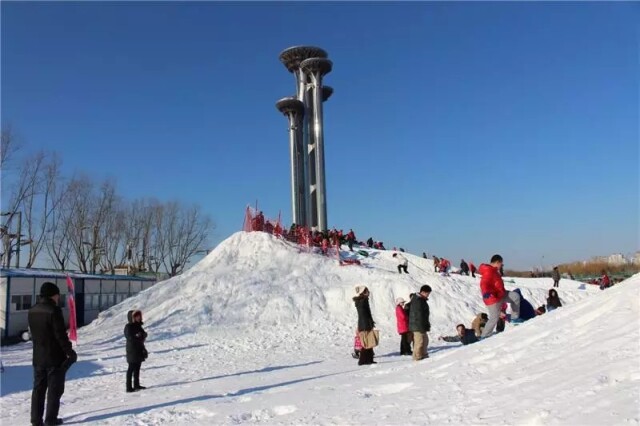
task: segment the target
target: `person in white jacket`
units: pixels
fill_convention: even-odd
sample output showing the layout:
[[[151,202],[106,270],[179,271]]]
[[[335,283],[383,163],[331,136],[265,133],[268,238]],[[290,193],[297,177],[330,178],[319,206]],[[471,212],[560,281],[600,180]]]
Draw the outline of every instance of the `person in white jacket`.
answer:
[[[399,273],[402,274],[402,270],[403,271],[408,274],[408,269],[407,271],[408,265],[408,259],[401,254],[397,253],[394,253],[393,256],[398,262],[397,268]]]

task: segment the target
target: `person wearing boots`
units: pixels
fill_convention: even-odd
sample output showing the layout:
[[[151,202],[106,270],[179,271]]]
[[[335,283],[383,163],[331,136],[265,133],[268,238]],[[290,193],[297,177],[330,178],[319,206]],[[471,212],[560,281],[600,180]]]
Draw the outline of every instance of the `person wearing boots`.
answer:
[[[366,286],[356,286],[355,289],[356,295],[353,299],[358,315],[358,332],[372,331],[375,327],[375,323],[372,317],[369,301],[370,292]],[[360,353],[358,365],[362,365],[375,364],[374,357],[374,352],[373,348],[367,349],[363,347]]]
[[[56,284],[49,282],[44,282],[40,290],[40,301],[28,311],[28,321],[33,343],[33,363],[34,378],[31,402],[31,424],[35,426],[63,424],[63,420],[58,417],[60,403],[65,387],[66,373],[70,366],[77,360],[77,356],[67,335],[66,328],[62,311],[58,305],[60,298],[60,291]],[[46,415],[43,423],[43,414],[45,414],[45,396],[46,398]]]
[[[126,392],[134,392],[140,390],[147,388],[140,385],[140,373],[141,365],[149,356],[144,344],[147,334],[142,327],[142,312],[138,310],[132,310],[127,313],[128,323],[124,329],[124,334],[126,338],[126,355],[128,364],[128,368],[126,378]]]

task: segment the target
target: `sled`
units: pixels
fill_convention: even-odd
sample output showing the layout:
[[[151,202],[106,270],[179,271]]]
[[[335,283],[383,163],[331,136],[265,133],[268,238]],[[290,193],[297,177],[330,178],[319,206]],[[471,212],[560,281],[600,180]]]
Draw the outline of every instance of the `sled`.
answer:
[[[361,265],[361,263],[359,260],[355,259],[346,259],[342,260],[341,258],[340,262],[340,266],[359,265]]]

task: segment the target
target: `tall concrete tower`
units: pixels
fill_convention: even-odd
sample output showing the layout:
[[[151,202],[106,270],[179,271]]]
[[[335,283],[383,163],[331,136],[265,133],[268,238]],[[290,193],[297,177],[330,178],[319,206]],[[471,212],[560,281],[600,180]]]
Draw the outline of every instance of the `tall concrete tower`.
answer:
[[[280,60],[295,77],[296,87],[296,98],[283,98],[276,104],[277,108],[289,118],[289,133],[291,157],[292,197],[293,223],[324,232],[328,227],[327,216],[323,118],[323,104],[333,93],[333,88],[323,85],[323,77],[332,70],[332,63],[327,57],[327,53],[321,48],[309,46],[299,46],[286,49],[280,55]],[[293,145],[302,149],[294,155]],[[300,102],[293,107],[292,101],[296,99]],[[300,190],[301,182],[304,190]],[[291,128],[296,126],[296,132]]]

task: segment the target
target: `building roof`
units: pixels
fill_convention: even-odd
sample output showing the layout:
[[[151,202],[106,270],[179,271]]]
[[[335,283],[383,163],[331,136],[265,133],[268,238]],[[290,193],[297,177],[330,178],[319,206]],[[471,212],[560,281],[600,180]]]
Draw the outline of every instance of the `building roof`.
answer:
[[[128,275],[95,274],[90,274],[75,272],[64,272],[52,270],[17,268],[0,268],[0,277],[23,277],[46,278],[65,278],[68,274],[71,278],[78,279],[128,280],[133,281],[158,281],[155,277],[132,276]]]

